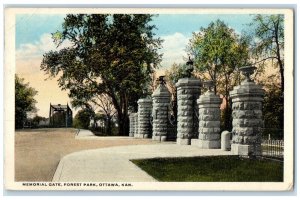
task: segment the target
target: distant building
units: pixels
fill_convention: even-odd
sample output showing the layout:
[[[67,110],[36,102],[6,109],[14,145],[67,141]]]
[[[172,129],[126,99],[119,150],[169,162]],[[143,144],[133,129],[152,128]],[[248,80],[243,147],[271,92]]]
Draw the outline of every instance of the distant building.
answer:
[[[52,105],[50,102],[49,120],[49,126],[52,127],[72,127],[72,112],[71,108],[67,105],[60,105],[62,104]]]

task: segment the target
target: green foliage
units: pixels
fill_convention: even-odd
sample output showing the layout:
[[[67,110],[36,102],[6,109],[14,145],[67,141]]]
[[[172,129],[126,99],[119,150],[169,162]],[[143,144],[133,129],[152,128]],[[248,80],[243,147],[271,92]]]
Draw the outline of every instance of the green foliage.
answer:
[[[214,156],[210,157],[203,157],[181,158],[158,158],[139,160],[133,160],[131,161],[159,181],[174,182],[283,182],[283,163],[274,161],[264,160],[255,160],[239,158],[238,156]]]
[[[240,36],[232,29],[226,25],[223,21],[217,20],[217,21],[210,23],[207,28],[201,27],[199,32],[193,33],[193,36],[188,46],[188,52],[194,56],[194,64],[198,73],[200,73],[202,80],[210,79],[216,83],[215,88],[215,92],[222,95],[225,99],[226,105],[223,115],[224,116],[222,124],[223,124],[223,129],[231,130],[231,125],[230,112],[231,110],[229,102],[229,91],[231,91],[235,85],[239,84],[240,78],[240,74],[237,68],[247,65],[249,61],[249,48],[250,38],[244,35]]]
[[[35,108],[36,101],[34,98],[37,93],[37,92],[34,88],[30,87],[28,83],[24,83],[24,79],[20,78],[16,75],[15,76],[15,128],[22,128],[25,121],[26,121],[27,117],[27,112],[36,112],[36,106]]]
[[[270,133],[272,139],[283,139],[284,117],[284,97],[281,90],[280,85],[280,79],[278,74],[277,74],[266,77],[265,76],[259,84],[264,85],[265,92],[263,105],[263,109],[264,131],[264,136],[266,139]]]
[[[259,14],[254,16],[253,21],[250,26],[254,32],[249,32],[252,34],[253,40],[252,56],[256,61],[255,62],[259,69],[259,73],[263,73],[266,65],[268,64],[267,61],[271,61],[273,66],[277,68],[278,67],[280,72],[281,84],[281,90],[283,94],[284,88],[284,15],[279,14],[277,15],[263,15]]]
[[[41,121],[45,121],[46,119],[47,118],[43,117],[36,115],[37,116],[33,117],[32,122],[35,127],[37,127]]]
[[[210,79],[214,80],[218,80],[224,75],[228,76],[232,74],[236,68],[245,65],[248,61],[249,58],[248,53],[248,38],[239,36],[230,28],[222,21],[218,20],[217,21],[210,23],[207,28],[200,27],[200,32],[193,33],[193,37],[190,41],[188,48],[188,52],[194,56],[194,63],[198,72],[203,73],[208,73]]]
[[[63,31],[52,34],[58,46],[67,41],[73,45],[58,51],[51,51],[45,54],[40,68],[52,76],[59,76],[58,82],[61,89],[68,89],[70,92],[69,96],[75,101],[84,104],[88,103],[91,99],[96,98],[101,94],[105,94],[109,96],[117,112],[120,129],[120,134],[128,134],[128,106],[132,106],[137,107],[136,101],[141,97],[151,80],[150,75],[157,66],[161,60],[161,56],[158,52],[162,41],[158,38],[154,38],[153,30],[156,27],[148,24],[152,19],[152,15],[146,15],[138,14],[134,15],[120,14],[107,15],[97,14],[85,15],[87,14],[80,14],[76,15],[67,15],[63,24]]]
[[[89,109],[85,109],[83,110],[77,111],[79,112],[75,115],[73,123],[73,127],[77,128],[88,129],[90,124],[90,120],[93,115],[93,114]]]
[[[184,78],[186,74],[186,66],[182,64],[178,64],[174,63],[169,70],[166,70],[165,75],[166,82],[170,89],[171,89],[171,93],[174,95],[176,92],[176,88],[175,84],[177,83],[179,79]]]

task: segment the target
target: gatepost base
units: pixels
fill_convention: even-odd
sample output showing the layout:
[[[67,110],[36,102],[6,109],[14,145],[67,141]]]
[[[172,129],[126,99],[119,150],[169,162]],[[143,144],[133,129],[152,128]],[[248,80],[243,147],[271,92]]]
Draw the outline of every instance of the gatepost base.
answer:
[[[191,143],[191,139],[185,139],[177,138],[176,143],[179,145],[190,145]]]
[[[220,149],[221,147],[221,145],[220,140],[214,140],[210,141],[208,140],[192,139],[191,141],[191,145],[194,146],[200,147],[202,149]]]

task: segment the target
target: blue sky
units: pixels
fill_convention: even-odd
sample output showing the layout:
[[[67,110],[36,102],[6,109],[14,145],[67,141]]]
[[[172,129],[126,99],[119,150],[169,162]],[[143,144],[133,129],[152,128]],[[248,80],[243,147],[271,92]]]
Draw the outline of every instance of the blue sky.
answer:
[[[176,32],[179,32],[185,35],[190,36],[192,35],[192,32],[197,31],[202,27],[207,27],[210,23],[219,19],[223,21],[231,27],[235,29],[236,31],[240,32],[244,29],[247,28],[246,24],[250,23],[253,16],[246,14],[241,15],[223,14],[222,15],[218,14],[180,14],[182,15],[176,14],[163,14],[153,18],[153,24],[157,24],[156,25],[158,29],[157,34],[161,36],[169,35]]]
[[[218,19],[222,20],[238,32],[240,32],[248,27],[245,25],[251,22],[252,16],[246,14],[240,15],[224,14],[220,15],[212,14],[163,14],[156,17],[154,17],[151,23],[156,24],[158,30],[155,31],[158,36],[164,36],[171,35],[177,32],[189,37],[193,34],[191,33],[200,29],[200,27],[207,27],[209,23]],[[19,48],[21,44],[33,43],[39,40],[42,35],[48,33],[52,33],[60,29],[65,15],[49,15],[45,14],[41,15],[31,14],[27,14],[25,15],[17,15],[16,20],[16,48]]]

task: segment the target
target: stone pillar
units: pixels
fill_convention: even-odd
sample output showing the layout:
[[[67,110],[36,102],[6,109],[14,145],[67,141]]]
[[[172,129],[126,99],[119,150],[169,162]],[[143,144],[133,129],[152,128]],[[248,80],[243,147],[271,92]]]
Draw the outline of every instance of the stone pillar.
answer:
[[[141,138],[147,138],[151,137],[151,127],[150,120],[152,109],[152,99],[148,99],[147,98],[143,99],[139,99],[138,102],[138,137]]]
[[[138,136],[138,113],[134,113],[134,128],[135,126],[134,130],[135,129],[134,133],[134,137],[137,138]]]
[[[152,138],[153,140],[162,141],[166,141],[167,137],[168,119],[169,121],[168,116],[170,100],[170,93],[164,84],[165,83],[160,83],[159,85],[153,93],[152,95],[153,103],[153,107],[152,111],[153,123],[152,121],[153,127],[153,131]]]
[[[248,76],[246,80],[241,83],[241,85],[234,87],[233,91],[230,92],[230,96],[232,100],[232,116],[233,120],[232,123],[233,127],[232,132],[232,141],[231,150],[235,155],[248,156],[254,156],[261,155],[261,137],[263,124],[262,115],[262,106],[264,91],[261,86],[258,85],[251,81],[249,77],[253,72],[249,73],[249,68],[254,71],[255,68],[247,67],[242,70],[248,70],[247,72],[241,71]]]
[[[130,122],[129,126],[130,125],[129,133],[129,137],[134,137],[135,129],[135,116],[134,118],[135,113],[130,113],[129,118]]]
[[[192,145],[194,145],[198,146],[203,149],[217,149],[221,147],[220,136],[220,105],[222,101],[221,98],[212,91],[208,90],[204,95],[201,95],[197,102],[199,109],[199,134],[198,139],[193,139],[192,141]]]
[[[198,133],[198,121],[196,112],[198,112],[198,110],[196,101],[199,97],[200,93],[201,81],[195,78],[184,78],[179,80],[176,84],[177,92],[177,104],[178,108],[177,117],[177,144],[184,145],[191,145],[191,138],[197,137]]]

